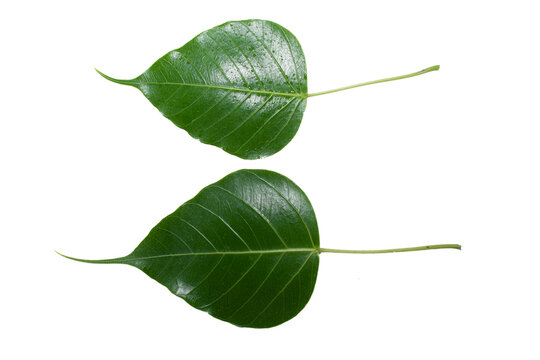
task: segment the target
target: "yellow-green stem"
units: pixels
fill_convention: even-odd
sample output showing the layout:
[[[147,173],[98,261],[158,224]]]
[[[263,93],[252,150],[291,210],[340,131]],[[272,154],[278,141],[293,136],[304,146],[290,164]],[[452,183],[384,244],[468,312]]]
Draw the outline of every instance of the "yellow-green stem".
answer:
[[[439,249],[456,249],[461,250],[461,245],[457,244],[439,244],[437,245],[430,245],[414,247],[400,248],[389,249],[377,250],[343,250],[339,249],[319,248],[319,252],[336,253],[359,254],[376,254],[383,253],[404,252],[417,251]]]
[[[381,79],[352,85],[325,91],[314,93],[308,94],[307,97],[317,96],[337,92],[358,87],[374,84],[402,79],[408,78],[424,74],[430,72],[439,70],[440,66],[439,65],[435,65],[417,72],[409,74]]]

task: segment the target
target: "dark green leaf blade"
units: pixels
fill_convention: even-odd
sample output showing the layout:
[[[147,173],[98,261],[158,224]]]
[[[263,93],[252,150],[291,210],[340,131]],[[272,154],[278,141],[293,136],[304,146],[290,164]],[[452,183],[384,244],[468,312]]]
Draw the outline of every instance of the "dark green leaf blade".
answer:
[[[297,132],[306,106],[307,88],[307,73],[304,54],[297,39],[288,30],[273,22],[261,20],[245,20],[228,22],[200,34],[180,48],[167,53],[140,76],[132,80],[117,80],[100,73],[109,80],[137,87],[164,116],[202,142],[220,147],[229,153],[245,159],[257,159],[274,154],[288,144]]]
[[[156,225],[134,251],[126,257],[108,260],[82,260],[95,263],[121,263],[135,266],[196,308],[207,312],[217,318],[242,327],[266,328],[278,325],[296,316],[309,301],[315,285],[319,261],[319,235],[315,215],[307,196],[291,180],[277,173],[264,170],[241,170],[231,174],[205,188]]]

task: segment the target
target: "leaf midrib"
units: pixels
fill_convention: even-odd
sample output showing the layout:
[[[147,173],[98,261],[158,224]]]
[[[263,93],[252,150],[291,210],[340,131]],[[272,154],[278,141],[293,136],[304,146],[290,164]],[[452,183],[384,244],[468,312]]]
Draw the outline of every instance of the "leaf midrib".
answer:
[[[146,82],[127,80],[118,80],[116,81],[122,84],[131,85],[171,85],[180,86],[197,87],[208,88],[240,92],[260,94],[290,97],[303,98],[307,98],[307,94],[278,92],[262,90],[254,90],[242,88],[237,88],[204,84],[179,83],[173,82]]]
[[[130,257],[130,255],[124,257],[98,260],[92,260],[76,258],[65,255],[58,252],[57,253],[62,256],[69,259],[81,262],[99,264],[111,264],[145,260],[172,257],[195,256],[222,255],[241,255],[264,254],[270,254],[301,253],[320,253],[320,248],[294,248],[292,249],[275,249],[271,250],[231,251],[198,252],[198,253],[193,252],[169,254],[137,257]]]
[[[123,258],[115,259],[111,259],[111,261],[134,261],[151,259],[171,257],[194,256],[219,255],[239,255],[262,254],[297,253],[317,253],[319,250],[312,248],[299,248],[297,249],[285,249],[269,250],[237,251],[232,251],[228,252],[224,251],[210,252],[186,253],[170,254],[158,255],[145,257],[131,258],[128,256]]]

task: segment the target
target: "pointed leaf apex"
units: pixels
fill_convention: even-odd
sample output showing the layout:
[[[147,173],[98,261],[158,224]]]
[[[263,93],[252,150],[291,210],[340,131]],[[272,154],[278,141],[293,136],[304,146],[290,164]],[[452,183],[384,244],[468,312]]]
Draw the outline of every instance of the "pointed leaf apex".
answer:
[[[93,69],[104,78],[112,82],[124,85],[132,85],[132,81],[130,80],[126,80],[116,79],[109,76],[103,73],[96,68]]]
[[[68,259],[76,261],[85,263],[100,264],[109,264],[118,263],[123,260],[125,260],[125,258],[104,259],[102,260],[94,260],[82,259],[68,256],[61,253],[55,250],[56,253],[61,256]]]

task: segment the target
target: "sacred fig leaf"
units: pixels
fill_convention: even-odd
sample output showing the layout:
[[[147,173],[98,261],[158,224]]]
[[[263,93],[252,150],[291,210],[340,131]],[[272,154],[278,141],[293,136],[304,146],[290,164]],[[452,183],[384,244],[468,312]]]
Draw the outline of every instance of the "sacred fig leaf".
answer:
[[[321,95],[355,87],[416,76],[440,68],[435,66],[411,74],[378,80],[311,94],[307,93],[307,72],[305,58],[299,42],[291,32],[274,22],[262,20],[242,20],[229,22],[203,32],[180,48],[167,53],[141,75],[131,80],[114,79],[98,71],[102,76],[111,81],[138,88],[161,113],[179,127],[186,130],[191,136],[205,143],[217,146],[229,153],[245,159],[257,159],[271,155],[279,151],[289,143],[299,128],[308,97]]]
[[[125,257],[102,260],[84,260],[62,255],[70,259],[88,263],[109,264],[127,264],[137,267],[194,307],[204,311],[217,318],[241,327],[264,328],[276,326],[292,318],[300,312],[310,299],[316,280],[319,262],[319,254],[323,252],[369,254],[452,248],[460,250],[461,245],[449,244],[378,250],[347,250],[320,248],[317,221],[312,206],[303,191],[289,179],[277,173],[265,170],[240,170],[229,175],[205,188],[156,225],[134,251]]]
[[[71,259],[94,263],[115,263],[135,266],[196,308],[204,311],[217,318],[242,327],[266,328],[278,325],[292,318],[301,311],[311,297],[317,276],[319,260],[319,236],[315,214],[307,197],[291,180],[274,172],[262,170],[239,170],[208,186],[156,225],[136,249],[126,257],[106,260],[91,260]]]
[[[273,22],[258,20],[229,22],[201,33],[182,47],[166,54],[141,75],[133,80],[118,80],[105,76],[108,80],[137,87],[164,116],[202,142],[220,147],[229,153],[247,159],[255,159],[273,154],[282,149],[296,134],[306,105],[307,81],[305,58],[297,39],[286,29]]]

